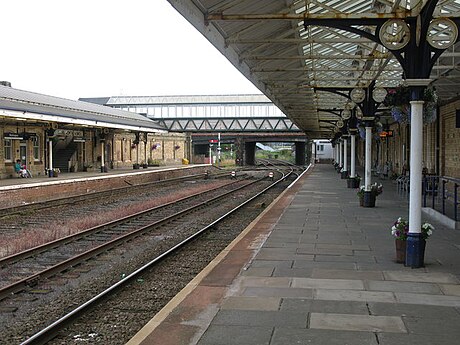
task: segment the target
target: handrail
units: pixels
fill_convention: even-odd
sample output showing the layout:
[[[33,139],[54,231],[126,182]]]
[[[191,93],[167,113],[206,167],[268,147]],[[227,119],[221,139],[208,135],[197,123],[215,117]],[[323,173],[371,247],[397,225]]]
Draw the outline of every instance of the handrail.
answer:
[[[441,209],[442,214],[454,219],[456,221],[458,221],[458,208],[459,204],[458,193],[458,188],[460,185],[460,179],[445,176],[425,175],[422,181],[422,187],[423,207],[430,207],[436,210],[436,206]],[[446,206],[450,206],[449,202],[452,198],[452,217],[446,210]],[[430,197],[431,205],[427,204],[428,197]]]

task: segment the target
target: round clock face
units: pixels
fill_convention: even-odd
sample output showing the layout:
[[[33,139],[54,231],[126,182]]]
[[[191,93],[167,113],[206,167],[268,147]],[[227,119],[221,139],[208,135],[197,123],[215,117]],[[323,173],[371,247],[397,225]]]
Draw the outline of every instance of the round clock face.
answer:
[[[386,89],[381,87],[380,87],[373,89],[373,98],[376,102],[380,103],[384,101],[386,97],[387,93]]]
[[[336,124],[338,128],[343,128],[344,126],[344,122],[342,120],[338,120]]]
[[[410,30],[407,24],[403,20],[397,19],[390,19],[384,23],[381,27],[379,31],[379,36],[380,40],[384,46],[391,50],[397,50],[402,48],[406,46],[410,39]]]
[[[350,93],[350,97],[353,102],[357,103],[361,103],[365,98],[365,90],[361,88],[354,88]]]
[[[457,41],[458,35],[458,30],[457,26],[454,22],[449,19],[445,18],[439,18],[432,20],[428,28],[427,39],[428,43],[434,48],[441,49],[446,49],[453,45]]]
[[[342,111],[341,117],[345,120],[346,120],[350,119],[351,115],[351,113],[350,109],[346,108]]]

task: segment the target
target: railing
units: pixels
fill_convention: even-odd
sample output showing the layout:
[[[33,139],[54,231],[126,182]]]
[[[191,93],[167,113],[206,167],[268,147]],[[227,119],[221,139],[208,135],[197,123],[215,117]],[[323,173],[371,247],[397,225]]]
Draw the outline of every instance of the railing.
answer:
[[[458,221],[458,208],[459,204],[458,195],[458,188],[460,184],[460,179],[441,176],[430,176],[428,175],[423,177],[423,186],[422,190],[423,204],[424,207],[430,207],[455,220]]]
[[[424,175],[422,181],[422,189],[423,207],[429,207],[456,221],[459,221],[459,213],[458,206],[459,208],[458,190],[460,183],[460,179],[451,178],[451,177],[428,175]],[[409,176],[401,176],[396,179],[397,187],[397,191],[400,193],[410,193],[410,181]]]

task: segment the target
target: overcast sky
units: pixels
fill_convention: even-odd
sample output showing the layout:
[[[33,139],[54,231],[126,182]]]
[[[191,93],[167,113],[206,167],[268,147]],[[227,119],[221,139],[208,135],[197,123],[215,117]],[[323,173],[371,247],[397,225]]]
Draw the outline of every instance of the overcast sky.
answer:
[[[261,93],[253,85],[165,0],[0,0],[2,33],[0,60],[0,80],[10,81],[15,88],[61,97],[70,98],[127,95],[192,95]]]

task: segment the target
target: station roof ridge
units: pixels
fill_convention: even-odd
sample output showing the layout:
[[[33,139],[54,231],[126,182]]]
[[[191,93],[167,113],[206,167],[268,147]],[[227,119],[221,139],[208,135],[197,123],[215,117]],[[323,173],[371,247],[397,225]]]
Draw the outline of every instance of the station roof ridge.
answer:
[[[262,94],[223,94],[219,95],[171,95],[149,96],[140,96],[136,95],[132,96],[125,95],[105,97],[84,98],[80,98],[80,100],[102,104],[112,105],[119,104],[149,104],[153,103],[162,104],[180,104],[203,103],[272,103],[269,98]]]
[[[60,116],[64,118],[80,119],[83,121],[93,121],[96,126],[98,124],[104,127],[104,123],[115,125],[122,125],[134,127],[139,127],[139,130],[152,130],[165,131],[166,129],[158,123],[139,114],[118,109],[105,106],[104,105],[69,99],[18,89],[7,86],[0,85],[0,109],[35,113],[53,116]]]

